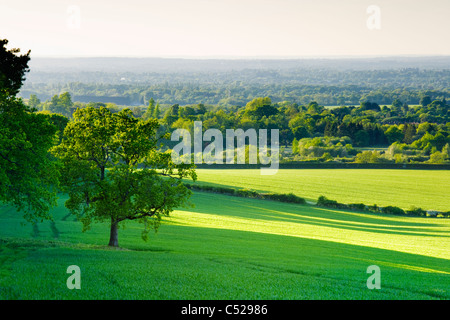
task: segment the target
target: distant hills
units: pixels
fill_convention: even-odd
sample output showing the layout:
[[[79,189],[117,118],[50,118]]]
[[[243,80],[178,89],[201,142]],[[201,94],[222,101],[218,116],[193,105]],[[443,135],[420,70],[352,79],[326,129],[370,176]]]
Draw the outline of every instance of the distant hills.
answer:
[[[269,96],[274,101],[294,101],[301,104],[306,104],[313,100],[324,105],[357,105],[361,100],[368,100],[382,104],[390,104],[395,99],[410,104],[418,104],[421,96],[427,95],[435,99],[449,98],[450,94],[450,56],[418,57],[399,57],[357,58],[278,59],[201,59],[157,58],[32,58],[29,64],[31,71],[26,76],[26,80],[21,91],[21,96],[28,99],[32,93],[43,101],[50,99],[53,95],[68,91],[76,102],[111,102],[121,105],[146,105],[151,97],[161,104],[196,104],[200,103],[225,106],[244,105],[255,97]]]
[[[173,73],[186,72],[223,72],[236,71],[248,69],[259,70],[313,69],[358,70],[377,70],[411,68],[430,69],[450,69],[450,56],[416,57],[394,56],[392,57],[356,58],[278,59],[191,59],[169,58],[114,58],[110,57],[86,58],[32,58],[29,64],[32,72],[47,72],[54,73],[77,72],[129,72],[134,73],[167,72]]]

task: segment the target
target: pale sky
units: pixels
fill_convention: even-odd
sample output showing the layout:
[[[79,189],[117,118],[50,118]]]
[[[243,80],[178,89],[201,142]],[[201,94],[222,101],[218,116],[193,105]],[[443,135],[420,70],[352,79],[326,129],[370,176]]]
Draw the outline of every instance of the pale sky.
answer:
[[[33,57],[67,57],[105,56],[124,57],[197,57],[202,58],[275,57],[375,56],[404,55],[450,55],[450,0],[134,0],[0,0],[0,37],[10,40],[9,48],[18,47],[24,51],[31,49]]]

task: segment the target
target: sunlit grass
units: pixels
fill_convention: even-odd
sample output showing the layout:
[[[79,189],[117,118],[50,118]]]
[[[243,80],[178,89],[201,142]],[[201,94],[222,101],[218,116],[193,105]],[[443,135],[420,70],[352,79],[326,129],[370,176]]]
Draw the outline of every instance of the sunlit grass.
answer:
[[[289,204],[270,203],[278,209],[271,209],[267,203],[255,201],[248,202],[241,200],[227,199],[227,204],[220,206],[220,210],[213,210],[218,214],[202,212],[175,212],[170,220],[178,224],[195,227],[212,228],[255,232],[328,241],[332,242],[367,246],[443,258],[449,258],[450,250],[446,247],[450,242],[444,241],[446,236],[450,235],[450,220],[439,220],[439,223],[424,223],[424,218],[396,217],[363,213],[350,213],[343,211],[288,205]],[[209,201],[222,198],[219,196],[204,196]]]
[[[344,203],[362,203],[370,205],[386,206],[390,205],[400,207],[404,209],[409,209],[413,206],[420,207],[425,210],[431,210],[450,211],[450,170],[404,170],[398,169],[394,170],[382,169],[281,169],[274,175],[262,176],[259,170],[226,169],[222,170],[208,169],[197,170],[199,183],[206,183],[215,185],[232,186],[251,189],[262,192],[293,193],[298,196],[306,198],[312,201],[316,201],[320,195]]]
[[[450,283],[449,244],[450,220],[401,217],[322,209],[306,206],[232,197],[207,193],[196,193],[193,197],[195,208],[178,210],[165,220],[157,234],[151,234],[147,243],[140,239],[141,225],[130,223],[118,233],[121,250],[107,248],[109,232],[107,224],[96,224],[87,233],[81,233],[81,224],[73,219],[62,205],[54,210],[55,223],[46,222],[37,224],[38,233],[31,225],[23,225],[18,213],[5,207],[0,209],[0,239],[6,240],[0,247],[0,298],[7,299],[276,299],[448,299]],[[82,290],[68,290],[66,286],[66,268],[74,264],[80,266],[82,273]],[[378,265],[382,273],[382,290],[369,290],[366,286],[367,266]]]

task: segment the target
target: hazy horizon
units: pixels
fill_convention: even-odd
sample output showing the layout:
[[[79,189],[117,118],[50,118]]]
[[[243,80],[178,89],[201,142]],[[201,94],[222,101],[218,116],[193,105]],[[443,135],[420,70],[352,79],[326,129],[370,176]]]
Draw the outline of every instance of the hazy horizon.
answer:
[[[125,3],[117,1],[59,0],[17,0],[13,2],[0,4],[0,37],[10,40],[9,47],[16,47],[25,52],[31,50],[33,57],[51,58],[110,57],[211,59],[292,59],[411,56],[450,56],[448,13],[450,9],[450,0],[431,0],[426,2],[419,0],[343,0],[339,1],[331,0],[216,0],[212,1],[202,0],[129,0]]]
[[[396,55],[353,55],[325,56],[314,55],[308,56],[175,56],[129,56],[73,56],[53,55],[55,56],[47,55],[33,55],[33,58],[44,59],[173,59],[196,60],[321,60],[319,59],[328,60],[361,59],[373,59],[396,58],[427,58],[432,57],[443,58],[450,57],[450,54],[398,54]],[[13,48],[9,44],[8,47]],[[25,53],[25,50],[20,51]]]

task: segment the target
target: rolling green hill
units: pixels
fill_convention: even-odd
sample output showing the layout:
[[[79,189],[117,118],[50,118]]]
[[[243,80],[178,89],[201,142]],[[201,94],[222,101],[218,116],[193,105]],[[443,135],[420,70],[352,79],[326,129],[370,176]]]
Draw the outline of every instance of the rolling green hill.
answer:
[[[323,209],[305,205],[298,205],[196,192],[192,199],[195,207],[175,211],[163,224],[157,234],[151,234],[148,243],[140,239],[140,225],[130,222],[119,234],[120,251],[107,248],[109,232],[107,224],[97,224],[85,233],[81,233],[81,224],[73,219],[62,205],[64,197],[53,211],[54,223],[48,221],[32,226],[23,224],[20,214],[7,207],[0,207],[0,299],[450,299],[450,249],[449,244],[450,220],[391,216]],[[66,268],[71,265],[78,265],[81,270],[81,290],[68,290]],[[381,290],[369,290],[365,284],[369,276],[366,272],[369,265],[378,265],[381,271]]]

